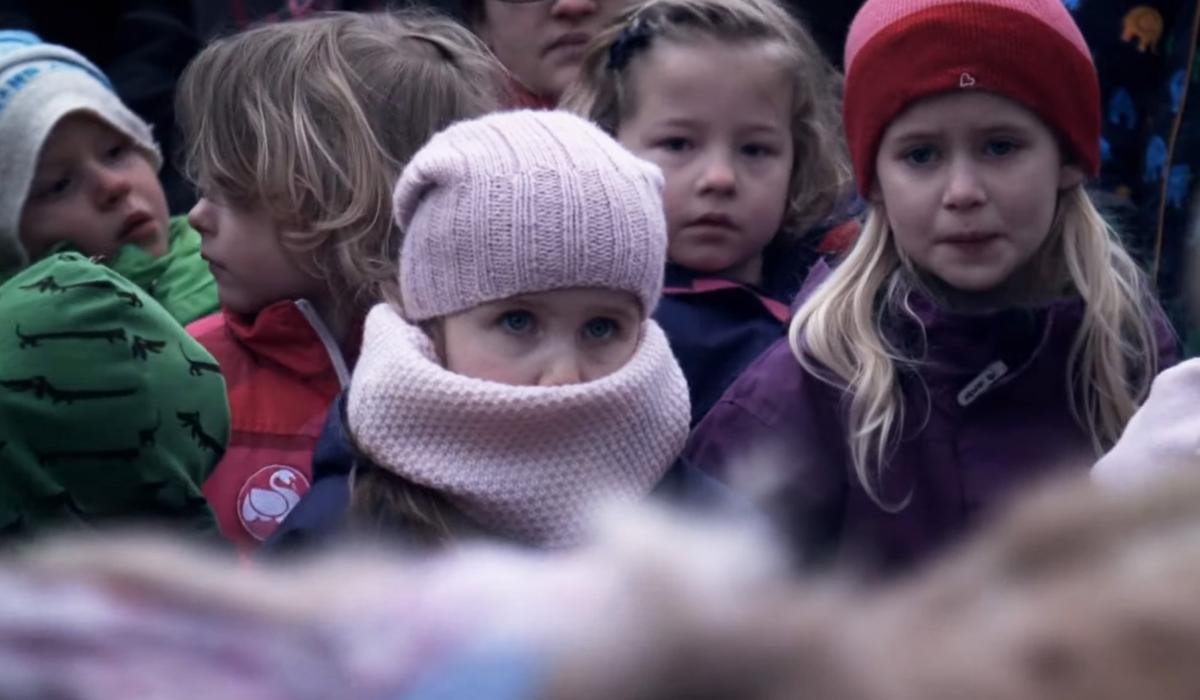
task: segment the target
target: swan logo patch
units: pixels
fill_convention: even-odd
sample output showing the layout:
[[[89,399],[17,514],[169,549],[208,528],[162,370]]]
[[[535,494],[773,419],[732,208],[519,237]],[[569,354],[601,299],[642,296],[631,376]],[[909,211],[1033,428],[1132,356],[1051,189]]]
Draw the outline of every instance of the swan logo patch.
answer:
[[[238,517],[244,528],[258,541],[265,541],[310,489],[310,483],[303,473],[291,466],[276,464],[262,468],[245,481],[238,495]]]

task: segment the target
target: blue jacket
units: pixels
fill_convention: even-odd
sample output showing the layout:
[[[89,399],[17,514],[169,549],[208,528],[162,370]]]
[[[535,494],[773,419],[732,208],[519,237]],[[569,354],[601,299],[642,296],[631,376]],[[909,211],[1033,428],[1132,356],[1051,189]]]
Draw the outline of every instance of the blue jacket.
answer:
[[[838,239],[837,248],[850,242],[858,224],[852,222],[827,230],[818,230],[791,246],[770,246],[765,253],[762,286],[753,286],[718,277],[708,277],[674,264],[667,264],[663,296],[653,316],[663,329],[687,379],[692,407],[692,426],[697,424],[744,369],[786,333],[792,303],[811,266],[828,250],[827,241]]]
[[[267,555],[297,551],[327,542],[349,533],[347,514],[350,494],[349,477],[356,464],[371,464],[353,447],[345,422],[345,396],[344,391],[331,407],[313,455],[312,470],[313,483],[311,488],[264,543],[263,550]],[[672,467],[652,492],[651,496],[688,509],[716,511],[737,515],[749,515],[750,507],[716,481],[680,458]]]

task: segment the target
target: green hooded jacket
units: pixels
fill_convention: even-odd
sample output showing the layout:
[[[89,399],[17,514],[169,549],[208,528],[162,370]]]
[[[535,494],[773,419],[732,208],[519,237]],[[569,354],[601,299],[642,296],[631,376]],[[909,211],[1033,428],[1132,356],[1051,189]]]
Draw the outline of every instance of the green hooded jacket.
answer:
[[[164,308],[126,278],[75,253],[56,253],[43,258],[0,285],[0,536],[30,535],[50,528],[152,520],[191,532],[216,532],[216,522],[200,488],[225,451],[230,427],[225,382],[214,360]]]

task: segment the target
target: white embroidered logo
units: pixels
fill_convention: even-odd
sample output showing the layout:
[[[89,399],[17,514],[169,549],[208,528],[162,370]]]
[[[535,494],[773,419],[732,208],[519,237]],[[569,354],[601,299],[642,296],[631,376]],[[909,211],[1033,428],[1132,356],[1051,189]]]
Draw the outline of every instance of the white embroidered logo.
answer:
[[[997,360],[987,367],[961,390],[957,397],[959,405],[965,407],[971,404],[1003,377],[1008,373],[1008,367],[1004,362]]]
[[[965,72],[960,75],[959,82],[959,88],[968,88],[976,86],[976,79],[970,74]]]
[[[260,469],[244,483],[239,495],[238,515],[242,524],[250,534],[260,541],[265,540],[286,517],[309,489],[310,485],[303,473],[287,465],[275,464]]]

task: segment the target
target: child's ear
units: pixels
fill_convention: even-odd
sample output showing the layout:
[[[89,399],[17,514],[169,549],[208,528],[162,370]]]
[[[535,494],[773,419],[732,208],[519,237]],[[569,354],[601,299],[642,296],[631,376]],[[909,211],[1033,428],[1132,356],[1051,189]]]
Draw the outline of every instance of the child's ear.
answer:
[[[1071,163],[1060,166],[1058,182],[1058,189],[1061,191],[1073,188],[1080,185],[1086,181],[1086,175],[1079,165]]]

